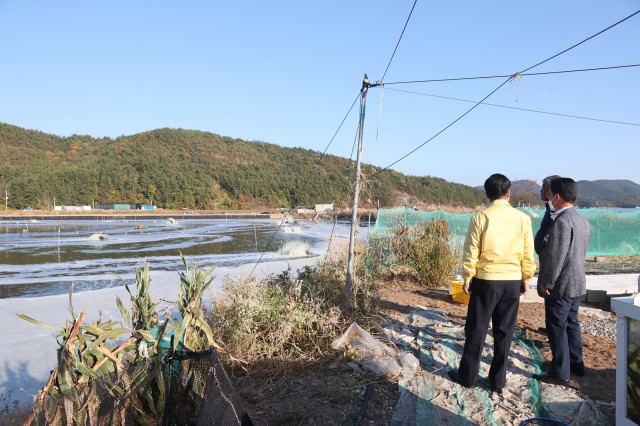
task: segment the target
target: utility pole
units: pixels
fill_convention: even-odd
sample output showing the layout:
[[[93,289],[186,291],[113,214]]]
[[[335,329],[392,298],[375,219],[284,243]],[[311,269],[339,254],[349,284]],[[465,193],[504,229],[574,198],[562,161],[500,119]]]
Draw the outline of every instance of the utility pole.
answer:
[[[359,133],[358,149],[357,153],[356,168],[355,187],[353,201],[351,227],[348,258],[346,278],[345,301],[345,308],[349,309],[349,301],[352,282],[352,278],[354,257],[355,236],[358,225],[357,217],[358,213],[358,207],[361,171],[361,155],[363,143],[364,120],[365,116],[366,96],[369,87],[372,87],[368,80],[367,74],[365,74],[362,85],[361,94],[360,110]]]

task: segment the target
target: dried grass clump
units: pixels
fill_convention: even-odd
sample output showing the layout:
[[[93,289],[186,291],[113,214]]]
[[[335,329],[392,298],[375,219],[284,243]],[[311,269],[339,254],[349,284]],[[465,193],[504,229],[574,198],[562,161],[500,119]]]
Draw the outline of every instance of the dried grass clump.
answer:
[[[421,284],[427,287],[440,287],[445,286],[455,273],[460,264],[460,250],[449,242],[449,229],[446,221],[434,219],[426,223],[413,226],[407,226],[401,223],[394,226],[392,235],[385,237],[371,238],[367,260],[368,269],[373,277],[386,277],[391,274],[398,275],[414,279]]]
[[[378,302],[376,286],[367,273],[367,245],[363,242],[358,240],[355,244],[351,291],[349,297],[349,307],[344,307],[345,296],[346,275],[348,256],[346,244],[337,246],[330,250],[324,260],[313,267],[306,267],[301,270],[298,277],[305,283],[307,288],[323,299],[328,306],[339,306],[346,310],[347,314],[362,323],[378,309]]]
[[[278,361],[293,360],[315,360],[322,356],[332,340],[336,338],[344,321],[338,307],[325,308],[322,300],[302,291],[302,281],[295,281],[299,286],[289,288],[269,281],[259,282],[248,280],[233,281],[229,280],[224,284],[222,296],[215,299],[210,317],[214,333],[225,346],[225,353],[233,360],[251,364],[269,359],[273,360],[275,365]]]
[[[338,257],[328,258],[314,267],[304,267],[295,278],[290,269],[278,275],[272,276],[261,282],[253,280],[226,280],[221,296],[215,298],[209,317],[215,336],[225,345],[225,353],[231,366],[249,365],[253,368],[261,367],[271,369],[272,373],[293,361],[315,362],[321,360],[330,350],[330,343],[341,334],[352,321],[356,320],[363,324],[368,323],[367,315],[373,311],[376,301],[372,283],[367,283],[362,279],[363,267],[353,281],[349,307],[345,307],[345,259]]]

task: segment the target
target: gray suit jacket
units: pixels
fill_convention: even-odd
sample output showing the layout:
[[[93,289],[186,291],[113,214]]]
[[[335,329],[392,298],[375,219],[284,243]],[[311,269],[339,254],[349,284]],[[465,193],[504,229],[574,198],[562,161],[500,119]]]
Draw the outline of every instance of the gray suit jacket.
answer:
[[[540,267],[538,277],[538,294],[542,296],[540,289],[541,284],[551,290],[550,298],[555,299],[578,297],[586,293],[586,281],[584,264],[591,231],[588,221],[573,208],[569,208],[558,215],[551,226],[546,236],[540,255]]]

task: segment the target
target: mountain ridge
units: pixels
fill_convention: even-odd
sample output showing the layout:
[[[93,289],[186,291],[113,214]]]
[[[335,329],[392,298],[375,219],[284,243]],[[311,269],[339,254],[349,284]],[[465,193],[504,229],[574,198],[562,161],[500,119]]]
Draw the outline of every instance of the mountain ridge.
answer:
[[[291,207],[321,203],[333,203],[338,208],[348,208],[351,204],[355,168],[352,160],[302,148],[288,148],[261,141],[249,141],[196,130],[162,128],[115,138],[96,138],[85,135],[59,136],[0,122],[0,188],[8,191],[8,207],[19,210],[26,207],[49,208],[53,205],[93,205],[101,203],[128,203],[151,204],[167,209],[188,208],[215,210]],[[413,176],[364,164],[360,206],[365,208],[407,205],[425,208],[473,209],[486,202],[484,190],[430,176]],[[640,205],[640,186],[629,180],[578,181],[580,206],[633,207]],[[515,180],[513,184],[512,203],[542,206],[539,196],[540,185],[530,180]]]
[[[353,191],[352,183],[356,168],[351,160],[302,148],[286,148],[260,141],[246,141],[203,131],[163,128],[115,138],[95,138],[84,135],[61,137],[0,122],[0,188],[9,190],[9,206],[14,209],[29,207],[41,209],[57,205],[93,205],[101,203],[129,203],[152,204],[166,209],[189,208],[213,210],[270,208],[332,203],[339,208],[349,206]],[[484,197],[482,192],[468,186],[429,176],[418,177],[363,164],[361,207],[392,206],[402,204],[456,206],[470,208],[482,204]]]
[[[599,179],[594,181],[584,180],[580,180],[576,181],[578,189],[578,196],[576,202],[577,206],[586,208],[593,207],[608,207],[629,208],[640,207],[640,185],[628,179]],[[536,181],[528,180],[518,180],[512,182],[512,199],[519,203],[528,204],[538,204],[542,202],[539,199],[541,187]]]

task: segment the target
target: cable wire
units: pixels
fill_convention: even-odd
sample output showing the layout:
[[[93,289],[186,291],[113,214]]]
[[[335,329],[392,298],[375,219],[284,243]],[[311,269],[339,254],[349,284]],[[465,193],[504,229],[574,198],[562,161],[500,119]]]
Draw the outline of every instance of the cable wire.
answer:
[[[250,272],[249,277],[253,276],[253,274],[267,251],[271,245],[275,237],[282,226],[290,216],[290,211],[288,211],[278,225],[278,226],[271,236],[267,244]],[[356,103],[360,97],[360,91],[358,94],[331,139],[323,152],[321,153],[320,158],[325,155],[332,143],[336,136],[340,130],[356,104]],[[301,192],[306,186],[312,177],[316,175],[316,173],[309,173],[307,177],[300,190]],[[314,166],[317,165],[317,161]]]
[[[380,102],[378,118],[377,126],[376,131],[376,144],[379,140],[379,134],[381,118],[382,113],[382,109],[384,97],[384,87],[382,87],[381,92]]]
[[[416,80],[393,82],[385,82],[384,86],[403,84],[428,83],[437,82],[462,81],[467,80],[492,79],[499,78],[507,78],[513,75],[493,75],[491,76],[461,77],[455,78],[430,79],[426,80]],[[535,76],[556,74],[569,73],[583,72],[607,70],[627,68],[636,67],[640,67],[640,64],[631,64],[629,65],[624,65],[603,67],[580,69],[555,71],[532,73],[518,73],[519,76]]]
[[[556,113],[538,110],[495,104],[484,102],[482,106],[490,106],[536,113],[571,118],[616,124],[634,126],[640,126],[640,123],[635,123],[618,121],[594,118],[560,113]],[[386,89],[388,90],[397,92],[406,93],[437,98],[470,103],[477,103],[477,101],[431,94],[419,92],[396,89]]]
[[[451,127],[469,113],[500,89],[507,83],[518,77],[523,73],[530,70],[559,56],[588,41],[614,27],[639,13],[640,13],[640,9],[638,11],[615,23],[593,35],[556,54],[525,69],[512,75],[481,100],[433,136],[394,162],[374,173],[371,178],[388,169],[414,153],[435,138]]]
[[[397,50],[407,27],[410,19],[417,3],[417,0],[415,0],[405,24],[398,40],[395,47],[390,59],[384,72],[381,81],[383,81],[390,66]]]
[[[351,106],[338,127],[325,149],[322,153],[323,156],[328,150],[333,141],[345,122],[347,118],[350,114],[357,102],[360,97],[360,92],[358,92],[358,94],[354,100]]]
[[[351,164],[355,161],[353,158],[353,156],[358,139],[360,128],[358,124],[354,138],[353,144],[352,145],[352,149],[349,158],[351,161],[350,165]],[[349,167],[348,165],[347,168]]]
[[[571,50],[603,33],[636,15],[640,13],[640,9],[632,14],[626,17],[604,29],[593,35],[585,39],[562,51],[520,72],[522,73],[526,72],[543,64]]]
[[[375,177],[380,173],[388,169],[406,158],[414,153],[432,140],[434,139],[452,126],[473,110],[506,84],[508,82],[512,80],[510,78],[506,80],[495,89],[487,95],[480,101],[461,115],[448,125],[426,141],[421,144],[405,155],[399,159],[378,171],[372,174],[371,178]]]

